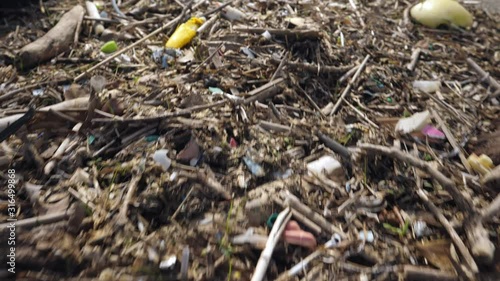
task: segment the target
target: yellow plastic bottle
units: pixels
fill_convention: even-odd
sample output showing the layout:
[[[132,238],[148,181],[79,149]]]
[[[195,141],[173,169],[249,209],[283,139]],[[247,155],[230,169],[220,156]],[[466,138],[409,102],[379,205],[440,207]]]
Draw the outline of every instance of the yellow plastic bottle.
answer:
[[[194,37],[196,36],[197,30],[206,20],[203,18],[199,18],[193,17],[186,22],[178,26],[175,31],[166,43],[165,48],[175,48],[179,49],[182,48],[191,42]]]

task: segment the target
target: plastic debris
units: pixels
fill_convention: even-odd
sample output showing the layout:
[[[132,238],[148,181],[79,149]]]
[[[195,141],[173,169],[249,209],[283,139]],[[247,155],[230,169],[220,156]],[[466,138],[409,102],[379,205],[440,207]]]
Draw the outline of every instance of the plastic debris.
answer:
[[[166,43],[165,46],[167,48],[174,48],[178,49],[182,48],[191,42],[194,37],[195,37],[197,33],[197,29],[205,22],[206,18],[199,18],[193,17],[186,22],[178,26],[175,31]]]
[[[343,171],[341,163],[333,157],[329,155],[327,155],[318,159],[307,164],[307,170],[312,174],[316,175],[320,175],[324,174],[328,177],[337,176],[343,176]]]
[[[370,229],[369,231],[362,231],[358,233],[358,238],[359,240],[363,240],[369,243],[371,243],[373,242],[375,238],[373,233]]]
[[[241,245],[242,244],[251,244],[257,246],[264,246],[268,238],[267,236],[263,235],[256,234],[255,235],[254,230],[251,226],[245,233],[235,236],[231,239],[232,243]]]
[[[224,94],[224,91],[217,87],[210,87],[208,88],[211,93],[214,94]]]
[[[421,80],[417,80],[412,83],[412,85],[415,90],[420,90],[427,93],[431,93],[435,92],[439,90],[441,86],[441,82],[439,81],[431,81]]]
[[[414,222],[412,227],[416,238],[421,238],[432,233],[432,232],[427,226],[426,222],[422,221],[419,220],[419,221]]]
[[[285,242],[294,245],[300,246],[311,249],[316,247],[317,243],[316,239],[312,233],[302,230],[299,225],[296,221],[291,220],[287,224],[284,232],[282,236]]]
[[[196,138],[191,138],[190,140],[182,150],[177,154],[176,159],[179,160],[186,162],[189,162],[191,166],[195,166],[201,157],[201,150],[198,144],[195,139]]]
[[[238,145],[237,141],[232,137],[231,136],[229,144],[231,148],[236,148]]]
[[[400,119],[396,125],[396,132],[398,132],[404,134],[412,133],[413,132],[422,130],[426,125],[430,123],[431,120],[429,111],[425,111],[423,112],[416,113],[411,116],[411,117]]]
[[[118,46],[116,42],[114,40],[106,42],[101,48],[101,51],[106,54],[109,54],[114,52],[118,50]]]
[[[168,170],[172,163],[171,159],[169,159],[167,155],[168,151],[169,150],[162,149],[155,151],[155,152],[153,156],[153,160],[159,164],[165,169],[163,170]]]
[[[423,135],[432,139],[443,140],[447,137],[445,135],[443,132],[431,125],[426,125],[421,131],[421,132]]]
[[[36,89],[32,90],[32,95],[35,96],[42,96],[44,92],[44,89],[38,88],[40,89]]]
[[[284,171],[275,171],[273,174],[273,178],[277,180],[280,179],[286,179],[293,175],[293,170],[291,169],[287,169]]]
[[[160,263],[159,268],[162,270],[167,270],[172,269],[175,264],[176,264],[177,260],[176,256],[174,255],[173,255],[169,257],[165,260],[162,260]]]
[[[224,8],[221,13],[222,17],[230,21],[241,21],[246,19],[247,17],[247,15],[241,11],[237,9],[230,6],[228,6]]]
[[[258,177],[261,177],[265,175],[264,169],[258,164],[253,161],[250,157],[245,156],[243,159],[244,162],[252,174]]]
[[[181,262],[181,280],[187,280],[188,278],[189,261],[190,251],[189,246],[188,248],[187,246],[183,248]]]
[[[269,40],[273,37],[272,36],[270,32],[266,30],[266,31],[261,34],[265,39]]]
[[[461,27],[470,27],[473,22],[473,17],[459,2],[452,0],[427,0],[417,4],[411,8],[410,13],[411,17],[421,24],[431,28],[435,28],[441,25],[453,25]]]
[[[482,154],[478,157],[477,155],[473,153],[467,159],[469,164],[475,172],[476,172],[482,176],[486,175],[488,173],[495,167],[491,159],[491,158],[484,154]]]

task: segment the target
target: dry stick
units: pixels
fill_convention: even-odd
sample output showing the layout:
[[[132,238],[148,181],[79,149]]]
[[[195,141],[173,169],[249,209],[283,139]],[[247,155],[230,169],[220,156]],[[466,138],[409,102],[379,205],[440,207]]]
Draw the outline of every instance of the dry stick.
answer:
[[[481,219],[484,221],[488,221],[498,214],[500,214],[500,194],[498,194],[494,200],[486,207],[482,210],[481,215]]]
[[[283,55],[283,57],[275,71],[272,76],[270,80],[271,81],[273,81],[279,73],[285,64],[286,59],[287,61],[288,51],[286,51]]]
[[[458,144],[453,135],[445,123],[442,119],[434,109],[430,109],[433,116],[436,120],[437,121],[446,137],[454,149],[459,152],[459,157],[462,163],[468,172],[469,174],[473,172],[468,162],[463,153],[461,148]]]
[[[124,201],[120,209],[118,214],[117,221],[116,221],[118,225],[123,225],[127,223],[128,219],[127,215],[129,206],[136,191],[139,183],[142,177],[143,173],[139,171],[139,174],[134,175],[129,184],[128,185],[128,190]]]
[[[358,145],[359,148],[368,152],[373,152],[397,159],[424,171],[433,177],[452,197],[459,208],[468,215],[466,219],[468,220],[464,225],[465,231],[472,249],[472,253],[479,259],[487,263],[491,262],[493,258],[495,247],[491,241],[489,240],[488,233],[485,229],[471,201],[462,195],[462,193],[458,190],[453,181],[431,166],[426,162],[394,148],[390,148],[377,145],[363,143]]]
[[[467,62],[481,78],[481,79],[485,81],[496,90],[492,95],[491,97],[495,97],[500,96],[500,83],[490,76],[490,74],[486,72],[470,58],[467,58]]]
[[[319,65],[311,63],[305,63],[285,61],[284,64],[289,68],[295,69],[301,71],[305,71],[309,72],[314,73],[317,75],[321,73],[327,73],[340,74],[352,70],[352,66],[348,65],[349,66],[337,66],[323,65]],[[275,64],[278,64],[282,62],[282,60],[274,59],[276,58],[271,58],[271,62]]]
[[[35,217],[19,220],[15,222],[15,229],[24,228],[31,228],[40,225],[50,224],[68,219],[70,215],[69,210],[67,211],[59,212]],[[11,222],[0,224],[0,233],[8,231],[12,224]]]
[[[272,131],[284,133],[292,131],[290,130],[292,129],[288,126],[283,125],[270,122],[266,121],[260,121],[258,125],[262,128],[266,130],[272,130]]]
[[[280,213],[277,218],[266,242],[266,245],[260,256],[253,275],[251,281],[261,281],[264,277],[271,258],[272,254],[277,243],[280,239],[286,225],[292,216],[290,209],[291,208],[287,208]]]
[[[249,97],[245,99],[242,103],[246,105],[258,100],[259,101],[269,98],[277,94],[283,90],[278,86],[285,82],[284,78],[279,78],[277,79],[269,82],[256,89],[255,89],[248,93]]]
[[[353,67],[342,76],[338,81],[339,84],[343,83],[343,82],[349,78],[356,72],[359,67],[360,66],[356,66],[354,67]]]
[[[352,109],[353,109],[356,114],[357,114],[372,126],[377,129],[380,127],[377,125],[366,116],[366,114],[365,114],[355,107],[350,103],[347,101],[345,101],[346,104]]]
[[[452,273],[446,271],[442,271],[437,269],[426,267],[411,265],[403,265],[403,271],[405,279],[403,280],[412,281],[429,280],[452,281],[457,281],[459,280],[458,276]]]
[[[223,198],[227,200],[231,200],[231,194],[215,179],[211,177],[207,173],[202,170],[199,170],[195,173],[189,173],[185,171],[179,171],[179,176],[182,176],[190,179],[195,180],[205,185],[210,188],[217,194]]]
[[[475,274],[479,272],[479,270],[471,254],[455,230],[450,223],[442,213],[428,198],[424,191],[420,188],[418,188],[417,193],[418,195],[427,207],[430,210],[443,226],[449,234],[455,245],[459,250],[468,266],[472,271]]]
[[[299,199],[292,194],[286,191],[285,198],[285,204],[287,204],[309,218],[312,221],[318,225],[329,234],[333,234],[337,233],[343,238],[347,237],[343,231],[337,227],[330,223],[322,216],[302,203]]]
[[[355,12],[356,15],[359,19],[362,27],[365,28],[366,26],[362,17],[358,9],[357,8],[355,3],[354,0],[349,0],[350,3]]]
[[[227,100],[222,100],[214,103],[196,106],[180,110],[176,112],[170,112],[163,115],[146,117],[132,118],[127,119],[123,118],[96,118],[92,119],[92,123],[121,123],[125,124],[130,123],[139,123],[143,122],[145,123],[154,122],[158,122],[168,118],[177,117],[190,114],[197,111],[208,109],[220,106],[226,104]]]
[[[223,47],[223,43],[220,43],[216,48],[212,54],[210,55],[201,63],[190,73],[190,75],[194,74],[205,64],[217,54],[219,50]]]
[[[175,219],[180,211],[182,207],[186,203],[189,198],[195,187],[195,185],[193,185],[185,196],[182,202],[181,202],[176,210],[171,217],[171,220],[175,221]]]
[[[53,81],[49,81],[41,82],[25,86],[12,91],[8,92],[0,97],[0,102],[4,101],[10,98],[16,94],[21,92],[30,90],[36,88],[46,86],[53,83],[57,85],[63,83],[67,82],[72,80],[69,78],[67,79],[62,79]]]
[[[356,81],[360,75],[366,65],[366,64],[370,57],[370,55],[367,55],[364,59],[353,77],[350,81],[342,94],[332,110],[330,114],[331,115],[335,114],[338,109],[342,103],[349,93],[353,85]]]
[[[407,69],[411,71],[414,71],[417,63],[418,62],[421,51],[421,49],[420,48],[416,48],[413,52],[411,56],[411,62],[407,65]]]
[[[322,142],[329,148],[333,151],[337,153],[345,159],[349,161],[351,160],[351,152],[344,146],[332,139],[327,136],[318,130],[316,134],[320,141]]]
[[[305,96],[309,102],[317,111],[321,116],[326,118],[325,114],[324,114],[316,103],[306,91],[299,86],[301,85],[296,84],[297,88],[301,89],[300,90]]]

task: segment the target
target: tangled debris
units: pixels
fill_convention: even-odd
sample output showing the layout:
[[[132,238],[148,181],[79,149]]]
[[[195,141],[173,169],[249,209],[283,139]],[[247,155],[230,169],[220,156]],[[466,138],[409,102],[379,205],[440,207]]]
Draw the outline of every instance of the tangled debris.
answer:
[[[500,52],[499,24],[494,1],[460,1],[473,23],[467,30],[450,22],[432,29],[413,21],[410,9],[416,4],[398,0],[374,1],[191,1],[81,1],[21,1],[17,7],[0,6],[5,25],[0,27],[0,181],[5,188],[0,191],[1,245],[16,257],[1,255],[0,278],[11,278],[14,267],[17,280],[493,280],[500,274],[499,210]],[[169,38],[169,46],[186,46],[176,49],[164,47]]]

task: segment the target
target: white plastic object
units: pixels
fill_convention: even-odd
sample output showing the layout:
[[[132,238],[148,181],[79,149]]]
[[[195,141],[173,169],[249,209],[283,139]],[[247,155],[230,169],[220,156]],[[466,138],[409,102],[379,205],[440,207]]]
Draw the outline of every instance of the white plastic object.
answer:
[[[342,174],[342,166],[340,162],[333,157],[329,155],[327,155],[318,159],[307,164],[307,170],[312,174],[318,175],[322,175],[323,174],[327,176],[336,175]]]
[[[420,90],[427,93],[431,93],[435,92],[439,90],[441,86],[441,82],[439,81],[431,81],[421,80],[417,80],[412,83],[412,85],[415,90]]]
[[[172,161],[167,157],[168,150],[162,149],[155,151],[154,155],[153,156],[153,160],[159,164],[165,169],[163,170],[168,170],[171,165]]]
[[[429,111],[422,111],[424,112],[419,112],[412,115],[411,117],[400,119],[396,125],[396,132],[398,132],[404,134],[412,133],[413,132],[422,130],[426,125],[430,123],[431,119],[430,115],[431,116]]]
[[[435,28],[441,25],[453,25],[461,27],[471,27],[473,22],[473,17],[461,4],[453,0],[427,0],[417,4],[411,8],[410,13],[411,17],[420,23],[428,27]]]

